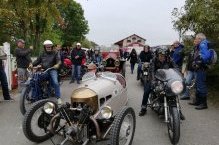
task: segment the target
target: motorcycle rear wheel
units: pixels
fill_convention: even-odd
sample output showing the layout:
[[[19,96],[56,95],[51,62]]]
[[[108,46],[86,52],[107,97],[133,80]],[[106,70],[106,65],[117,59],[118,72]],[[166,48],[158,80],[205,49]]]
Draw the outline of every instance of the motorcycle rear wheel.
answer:
[[[169,110],[169,116],[167,125],[168,129],[168,133],[170,140],[173,145],[175,145],[179,142],[180,134],[180,117],[179,112],[177,108],[178,107],[170,107]]]

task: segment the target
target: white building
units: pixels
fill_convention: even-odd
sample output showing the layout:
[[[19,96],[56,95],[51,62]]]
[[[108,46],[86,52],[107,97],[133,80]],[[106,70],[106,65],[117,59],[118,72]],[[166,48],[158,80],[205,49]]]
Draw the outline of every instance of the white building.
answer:
[[[115,43],[114,44],[114,45],[118,45],[120,49],[122,49],[126,51],[131,52],[132,49],[134,48],[137,52],[138,54],[142,51],[146,41],[147,40],[135,34],[132,35],[127,37]]]

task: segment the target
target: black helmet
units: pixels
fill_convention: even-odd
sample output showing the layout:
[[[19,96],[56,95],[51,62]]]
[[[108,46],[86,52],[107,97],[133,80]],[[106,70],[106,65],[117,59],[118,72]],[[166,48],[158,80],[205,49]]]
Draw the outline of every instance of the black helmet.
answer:
[[[162,48],[158,48],[157,54],[160,54],[167,55],[167,50]]]

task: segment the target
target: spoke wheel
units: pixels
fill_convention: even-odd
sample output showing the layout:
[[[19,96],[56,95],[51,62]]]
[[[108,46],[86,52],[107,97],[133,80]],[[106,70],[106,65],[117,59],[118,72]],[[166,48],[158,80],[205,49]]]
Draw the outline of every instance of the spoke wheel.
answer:
[[[50,100],[43,100],[35,103],[33,105],[29,111],[27,111],[24,117],[23,126],[23,130],[24,134],[27,138],[33,142],[35,142],[39,143],[44,141],[50,138],[50,137],[54,135],[50,132],[48,130],[49,123],[53,116],[51,116],[47,114],[42,111],[44,104],[48,102],[51,102],[55,104],[55,102],[53,102]],[[54,128],[57,129],[60,121],[60,119],[57,119],[55,123]],[[57,104],[56,107],[57,109]]]
[[[27,86],[24,88],[23,89],[20,96],[20,110],[23,115],[27,112],[26,111],[30,109],[32,102],[31,104],[31,100],[32,96],[31,98],[32,92],[32,90],[30,86]]]
[[[133,109],[129,107],[124,107],[116,116],[114,121],[113,124],[111,131],[111,135],[110,142],[111,145],[131,145],[133,140],[134,134],[135,133],[136,119],[135,114]]]
[[[180,134],[180,119],[178,111],[176,107],[170,107],[169,111],[168,124],[167,123],[169,137],[172,144],[174,145],[178,143],[179,142]]]

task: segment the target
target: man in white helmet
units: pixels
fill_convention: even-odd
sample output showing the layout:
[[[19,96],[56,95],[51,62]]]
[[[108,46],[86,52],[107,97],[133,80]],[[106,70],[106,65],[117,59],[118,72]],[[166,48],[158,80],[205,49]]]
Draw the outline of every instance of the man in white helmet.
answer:
[[[44,52],[33,62],[33,66],[41,65],[43,69],[47,69],[52,67],[55,69],[50,70],[48,73],[51,79],[51,83],[55,90],[55,94],[58,102],[58,104],[62,104],[61,96],[60,87],[58,80],[58,73],[57,69],[58,69],[61,63],[60,55],[53,49],[54,47],[52,41],[48,40],[45,40],[43,44],[44,48]]]

